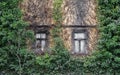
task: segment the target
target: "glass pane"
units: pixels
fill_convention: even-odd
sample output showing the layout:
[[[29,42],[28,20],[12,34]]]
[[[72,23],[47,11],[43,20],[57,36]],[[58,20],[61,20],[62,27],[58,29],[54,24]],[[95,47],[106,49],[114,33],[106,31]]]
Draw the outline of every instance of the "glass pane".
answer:
[[[35,47],[37,48],[41,48],[41,44],[39,39],[38,41],[37,39]]]
[[[85,47],[86,43],[85,45],[85,40],[81,40],[81,53],[86,53],[86,45]]]
[[[41,43],[41,50],[43,51],[45,48],[45,43],[46,45],[45,40],[42,40]]]
[[[36,34],[36,38],[40,38],[40,34]]]
[[[77,39],[85,39],[85,33],[75,33],[75,34],[74,38]]]
[[[41,38],[46,38],[46,34],[42,33],[41,34]]]
[[[78,53],[79,51],[79,41],[75,41],[75,52]]]

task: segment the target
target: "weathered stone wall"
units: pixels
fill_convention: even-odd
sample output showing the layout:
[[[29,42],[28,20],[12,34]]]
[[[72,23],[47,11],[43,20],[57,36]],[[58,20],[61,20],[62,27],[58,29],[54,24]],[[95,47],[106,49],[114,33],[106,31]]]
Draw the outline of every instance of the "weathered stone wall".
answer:
[[[97,24],[96,11],[96,4],[97,6],[96,0],[64,0],[64,2],[62,6],[63,10],[63,17],[64,15],[63,20],[64,18],[63,24],[68,25],[96,25]]]
[[[97,24],[96,11],[96,4],[97,6],[96,0],[64,0],[62,7],[63,9],[63,24],[66,25],[95,25]],[[53,0],[23,0],[22,5],[21,3],[21,7],[24,13],[25,19],[25,20],[30,22],[31,24],[44,25],[52,24],[53,23],[52,14],[53,4]]]
[[[65,46],[69,51],[72,50],[72,29],[70,28],[63,28],[62,31],[63,29],[62,36],[64,43]]]
[[[88,47],[87,49],[89,54],[93,52],[93,51],[96,47],[98,38],[98,32],[97,28],[63,28],[63,33],[62,31],[63,35],[63,37],[62,35],[64,43],[66,47],[69,51],[73,49],[72,34],[73,36],[72,32],[73,34],[73,29],[86,29],[88,33],[87,36],[88,34],[88,42],[87,40],[88,44],[87,43]]]
[[[23,1],[20,6],[24,13],[24,19],[30,23],[30,24],[35,25],[48,25],[52,24],[52,10],[53,6],[52,8],[53,4],[52,0],[23,0]]]
[[[70,25],[68,26],[73,25],[92,26],[96,26],[97,24],[97,20],[96,9],[97,5],[96,0],[64,0],[64,2],[62,6],[63,10],[63,25]],[[89,36],[88,41],[88,45],[89,53],[93,52],[92,51],[96,46],[98,36],[98,32],[97,27],[91,28],[88,27],[87,29],[88,33],[88,38]],[[64,28],[63,31],[63,38],[65,42],[65,46],[70,50],[72,50],[72,40],[71,42],[72,36],[72,30],[75,28]]]
[[[95,49],[97,45],[98,35],[98,29],[96,28],[88,28],[88,38],[89,36],[88,43],[89,53],[92,53],[94,49]]]
[[[64,0],[62,7],[63,19],[63,25],[83,25],[92,26],[90,25],[94,26],[97,25],[96,8],[97,5],[96,0]],[[20,6],[22,10],[24,13],[24,19],[30,23],[32,25],[50,25],[55,23],[53,23],[52,14],[53,4],[53,0],[23,0],[23,1]],[[95,47],[97,40],[98,35],[98,31],[97,28],[87,28],[88,34],[89,39],[88,40],[89,51],[92,52],[92,51]],[[62,35],[64,42],[65,45],[68,50],[72,50],[72,45],[73,45],[71,40],[72,38],[72,30],[75,28],[63,28]],[[51,47],[53,45],[51,36],[49,36],[49,41]]]

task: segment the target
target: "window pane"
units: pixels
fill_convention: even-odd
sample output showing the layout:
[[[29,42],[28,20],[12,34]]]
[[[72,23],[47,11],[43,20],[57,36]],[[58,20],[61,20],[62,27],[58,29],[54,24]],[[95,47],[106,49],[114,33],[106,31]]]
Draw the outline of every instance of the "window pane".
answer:
[[[41,48],[41,45],[40,40],[36,40],[36,44],[35,47],[40,48]]]
[[[86,53],[86,51],[85,40],[81,40],[81,53]]]
[[[79,47],[80,49],[79,45],[79,41],[75,41],[75,52],[78,53],[79,51]]]
[[[74,38],[77,39],[85,39],[85,33],[75,33],[75,34]]]
[[[40,38],[40,34],[36,34],[36,38]]]
[[[41,38],[46,38],[46,34],[42,33],[41,36]]]
[[[45,43],[46,45],[45,40],[42,40],[41,43],[41,50],[44,50],[45,48]]]

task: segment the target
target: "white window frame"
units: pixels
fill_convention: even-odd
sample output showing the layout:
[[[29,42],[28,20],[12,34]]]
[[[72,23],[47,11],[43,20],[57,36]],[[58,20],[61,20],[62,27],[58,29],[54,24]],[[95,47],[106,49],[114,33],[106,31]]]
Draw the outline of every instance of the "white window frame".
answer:
[[[74,29],[73,31],[72,38],[73,43],[72,41],[73,44],[73,47],[72,54],[88,54],[88,52],[87,47],[88,47],[87,43],[88,39],[88,33],[85,29],[81,29],[77,30],[79,29]],[[80,37],[80,35],[81,35],[81,36]],[[77,43],[78,43],[78,44],[77,45]],[[78,47],[78,48],[77,49],[77,47]]]
[[[47,46],[47,34],[43,32],[38,32],[40,33],[36,33],[35,36],[36,39],[35,46],[36,49],[41,49],[39,50],[45,51]]]

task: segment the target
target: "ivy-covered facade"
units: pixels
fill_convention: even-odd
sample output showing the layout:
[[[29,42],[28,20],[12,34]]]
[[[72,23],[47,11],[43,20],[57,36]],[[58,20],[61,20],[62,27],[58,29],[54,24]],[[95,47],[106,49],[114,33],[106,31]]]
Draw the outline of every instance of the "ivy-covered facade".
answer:
[[[97,4],[96,0],[90,0],[92,1],[84,0],[66,0],[62,1],[61,5],[59,7],[60,11],[57,11],[53,9],[55,8],[54,5],[55,5],[53,0],[46,0],[42,1],[36,0],[24,0],[24,1],[20,6],[24,13],[24,20],[28,21],[30,25],[30,27],[35,33],[36,39],[37,39],[36,43],[35,43],[30,47],[34,48],[38,48],[37,47],[41,49],[42,50],[49,50],[49,48],[53,46],[53,40],[51,30],[53,30],[58,25],[55,21],[54,17],[59,20],[60,20],[61,24],[61,30],[60,35],[61,37],[64,42],[65,47],[69,50],[71,54],[81,54],[79,55],[89,54],[95,49],[97,41],[98,36],[97,23],[96,8]],[[58,5],[60,4],[58,1]]]
[[[0,75],[55,75],[53,74],[60,75],[87,75],[85,74],[94,75],[119,75],[120,71],[120,38],[119,40],[120,32],[120,14],[120,9],[119,11],[120,5],[120,1],[118,0],[98,0],[97,4],[95,0],[59,0],[25,0],[21,5],[19,0],[1,0],[0,3]],[[72,59],[67,50],[69,50],[71,54],[87,54],[91,53],[93,49],[97,50],[92,55],[87,57],[78,59],[73,58]],[[97,28],[96,7],[97,6],[99,11],[98,15],[99,23],[99,29],[100,35],[99,33],[100,40],[99,38],[97,49],[95,49],[97,40],[98,31]],[[23,14],[19,8],[20,6],[23,12],[24,12],[24,16],[22,16]],[[27,50],[29,50],[29,48],[33,50],[36,54],[32,52]],[[39,56],[35,55],[38,54],[44,54],[43,56]],[[31,41],[33,37],[35,37],[35,39],[32,43]],[[26,22],[25,21],[29,22],[29,26]],[[35,32],[30,31],[29,29],[33,30]],[[44,53],[49,52],[53,54]]]

